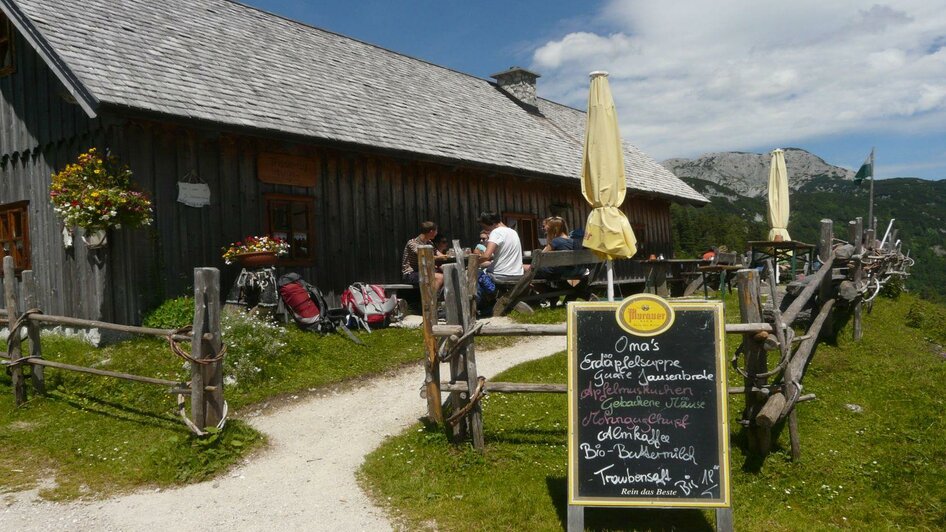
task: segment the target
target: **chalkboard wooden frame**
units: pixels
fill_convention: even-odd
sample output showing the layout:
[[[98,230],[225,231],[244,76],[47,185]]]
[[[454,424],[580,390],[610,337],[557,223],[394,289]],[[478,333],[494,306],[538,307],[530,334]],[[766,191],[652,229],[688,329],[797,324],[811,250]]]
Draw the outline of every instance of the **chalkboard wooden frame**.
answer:
[[[728,401],[725,352],[725,324],[722,301],[668,301],[653,295],[638,296],[632,298],[652,297],[658,305],[668,304],[674,321],[666,331],[657,335],[635,335],[619,325],[617,312],[623,302],[569,302],[567,323],[569,366],[568,371],[568,504],[575,506],[597,506],[665,508],[728,508],[731,504],[730,470],[729,459]],[[579,317],[585,313],[598,313],[602,318],[598,320],[607,331],[601,330],[602,334],[624,335],[636,341],[645,342],[666,340],[670,343],[686,340],[673,339],[673,335],[684,335],[688,320],[679,317],[694,316],[713,319],[714,324],[712,328],[713,350],[702,353],[705,359],[712,358],[714,368],[707,363],[705,369],[715,371],[714,384],[703,383],[703,394],[709,393],[715,400],[715,420],[711,419],[704,423],[716,430],[712,440],[703,439],[699,442],[715,442],[716,453],[710,453],[716,462],[703,464],[718,467],[717,494],[709,497],[683,496],[588,495],[579,478],[579,419],[579,395],[583,388],[579,383]],[[603,313],[610,313],[613,324],[608,323]],[[700,334],[710,335],[709,328],[703,328]],[[597,333],[587,338],[601,338]],[[691,492],[696,495],[699,487]],[[648,353],[640,353],[647,359]],[[673,492],[684,493],[680,489]]]

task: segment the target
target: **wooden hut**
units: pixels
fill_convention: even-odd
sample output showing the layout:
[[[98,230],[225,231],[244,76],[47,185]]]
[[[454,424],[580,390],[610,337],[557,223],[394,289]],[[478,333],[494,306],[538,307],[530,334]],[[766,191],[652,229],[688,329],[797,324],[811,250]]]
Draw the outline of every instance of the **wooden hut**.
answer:
[[[542,217],[563,214],[572,225],[582,225],[589,209],[580,193],[579,177],[585,113],[535,96],[536,74],[516,67],[484,80],[227,0],[83,0],[1,0],[0,43],[0,241],[21,268],[33,268],[40,288],[40,306],[50,313],[133,323],[165,298],[186,293],[194,266],[221,266],[225,283],[232,282],[238,271],[220,260],[221,247],[246,235],[270,233],[288,236],[293,250],[280,267],[295,270],[331,294],[355,280],[397,283],[403,242],[416,235],[419,222],[432,218],[454,237],[473,242],[479,230],[475,217],[482,210],[498,211],[521,232],[525,247],[536,246]],[[64,247],[63,228],[48,200],[49,176],[92,146],[111,152],[131,167],[137,185],[154,199],[154,226],[141,230],[111,230],[106,251],[89,251],[78,238],[73,248]],[[625,145],[630,189],[625,208],[646,253],[672,254],[669,203],[704,204],[707,200],[630,144]],[[210,189],[210,205],[195,208],[179,201],[179,183],[205,183]]]

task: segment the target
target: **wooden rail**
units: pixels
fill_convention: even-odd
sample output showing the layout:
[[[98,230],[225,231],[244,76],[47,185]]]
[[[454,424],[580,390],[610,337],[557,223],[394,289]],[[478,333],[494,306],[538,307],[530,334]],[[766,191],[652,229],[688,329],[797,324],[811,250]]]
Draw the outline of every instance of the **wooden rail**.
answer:
[[[482,326],[476,334],[478,336],[565,336],[567,332],[565,324],[527,324],[505,325],[490,325],[488,319],[478,321],[477,324]],[[751,332],[772,332],[772,325],[765,322],[757,322],[753,323],[746,323],[726,324],[725,329],[727,333],[735,334]],[[430,328],[435,337],[443,337],[458,336],[463,334],[463,327],[456,325],[435,325]]]
[[[18,407],[28,399],[22,367],[30,365],[34,390],[40,395],[46,394],[44,368],[52,368],[130,381],[172,387],[169,391],[178,395],[191,397],[191,416],[184,421],[196,434],[202,434],[207,426],[222,426],[226,415],[226,406],[223,395],[222,352],[220,317],[219,271],[214,268],[195,268],[195,311],[192,329],[194,333],[177,335],[175,330],[132,326],[69,317],[46,315],[38,311],[37,293],[32,270],[22,272],[23,299],[28,310],[20,314],[17,307],[16,286],[13,258],[8,256],[3,259],[5,308],[0,312],[8,326],[7,345],[7,359],[3,362],[10,372],[15,403]],[[168,338],[176,342],[191,342],[191,352],[188,356],[176,347],[175,352],[191,361],[191,389],[181,389],[182,382],[45,360],[42,355],[40,324],[53,324],[84,328],[95,328]],[[29,355],[23,356],[20,327],[27,328],[30,348]]]
[[[833,221],[821,219],[821,235],[817,252],[821,267],[806,279],[807,284],[783,312],[775,280],[775,264],[767,264],[770,308],[762,308],[762,277],[756,269],[740,269],[737,274],[741,323],[725,324],[725,333],[742,335],[742,344],[736,352],[745,358],[741,368],[737,357],[732,363],[744,376],[743,386],[728,387],[729,394],[746,397],[741,422],[747,429],[750,452],[763,456],[769,452],[777,425],[787,420],[793,460],[800,458],[800,440],[796,408],[798,404],[815,399],[814,393],[801,394],[801,383],[820,339],[833,333],[833,317],[838,301],[849,301],[854,317],[854,339],[860,339],[862,296],[869,286],[864,279],[870,272],[890,277],[909,275],[903,270],[913,262],[895,249],[870,249],[874,242],[869,234],[864,237],[860,218],[850,223],[850,242],[834,246]],[[424,302],[427,373],[425,385],[429,417],[434,421],[443,407],[469,416],[451,431],[453,438],[471,436],[477,449],[483,449],[481,412],[478,405],[473,405],[483,393],[566,393],[568,388],[564,384],[485,382],[476,378],[474,343],[477,336],[565,336],[568,328],[563,324],[544,325],[536,324],[493,325],[487,320],[472,320],[475,288],[474,263],[466,265],[462,250],[458,250],[458,265],[444,267],[447,325],[436,325],[436,315],[429,312],[434,300],[433,295]],[[796,335],[799,318],[808,307],[818,312],[804,333]],[[851,283],[857,295],[848,299],[839,299],[838,283]],[[440,382],[438,365],[441,360],[450,362],[451,380]],[[770,370],[767,351],[778,350],[779,360]],[[432,251],[420,248],[421,264],[427,264],[426,255]],[[837,252],[842,245],[849,253],[841,260]],[[428,284],[433,272],[425,276],[422,271],[422,285]],[[447,402],[441,406],[442,394],[450,394]]]

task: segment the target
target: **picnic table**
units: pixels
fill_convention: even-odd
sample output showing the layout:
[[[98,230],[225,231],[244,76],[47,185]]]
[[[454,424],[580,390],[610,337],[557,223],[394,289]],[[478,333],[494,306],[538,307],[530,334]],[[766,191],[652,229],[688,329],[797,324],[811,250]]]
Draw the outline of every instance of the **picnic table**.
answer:
[[[697,267],[700,274],[704,293],[704,298],[708,298],[708,286],[709,282],[708,277],[711,275],[718,276],[718,289],[723,296],[726,295],[729,285],[730,274],[744,268],[738,254],[734,253],[721,252],[717,252],[710,261]]]
[[[772,259],[776,270],[776,283],[779,279],[778,263],[787,261],[790,265],[791,277],[793,281],[800,265],[805,272],[809,270],[813,261],[813,255],[815,251],[815,245],[796,241],[749,241],[750,259],[750,268],[763,266],[766,260]]]
[[[504,315],[509,312],[519,303],[551,298],[555,300],[564,295],[568,299],[589,299],[593,291],[607,286],[606,261],[588,249],[568,251],[532,251],[532,268],[516,282],[500,286],[506,292],[498,298],[493,310],[494,315]],[[686,283],[688,275],[696,275],[698,266],[709,262],[701,259],[657,259],[651,260],[629,259],[613,260],[613,279],[615,286],[632,285],[643,285],[643,291],[667,297],[671,295],[673,285]],[[587,265],[582,275],[572,278],[564,278],[557,289],[534,294],[530,289],[534,283],[549,283],[545,280],[535,280],[535,273],[541,268],[572,266]],[[566,282],[579,281],[573,286]]]

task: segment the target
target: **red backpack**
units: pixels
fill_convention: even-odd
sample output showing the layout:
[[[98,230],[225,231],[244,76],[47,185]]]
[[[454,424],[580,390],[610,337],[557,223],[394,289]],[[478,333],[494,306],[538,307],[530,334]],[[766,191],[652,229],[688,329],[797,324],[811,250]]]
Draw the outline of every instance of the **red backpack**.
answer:
[[[291,312],[298,326],[302,329],[319,332],[333,332],[336,328],[335,323],[326,317],[327,303],[319,289],[307,283],[295,272],[281,276],[277,284],[280,297]]]
[[[351,320],[370,331],[371,327],[384,327],[388,325],[397,307],[397,297],[387,297],[382,286],[356,282],[350,285],[341,295],[341,305],[348,311],[350,318],[349,326],[353,326]]]

